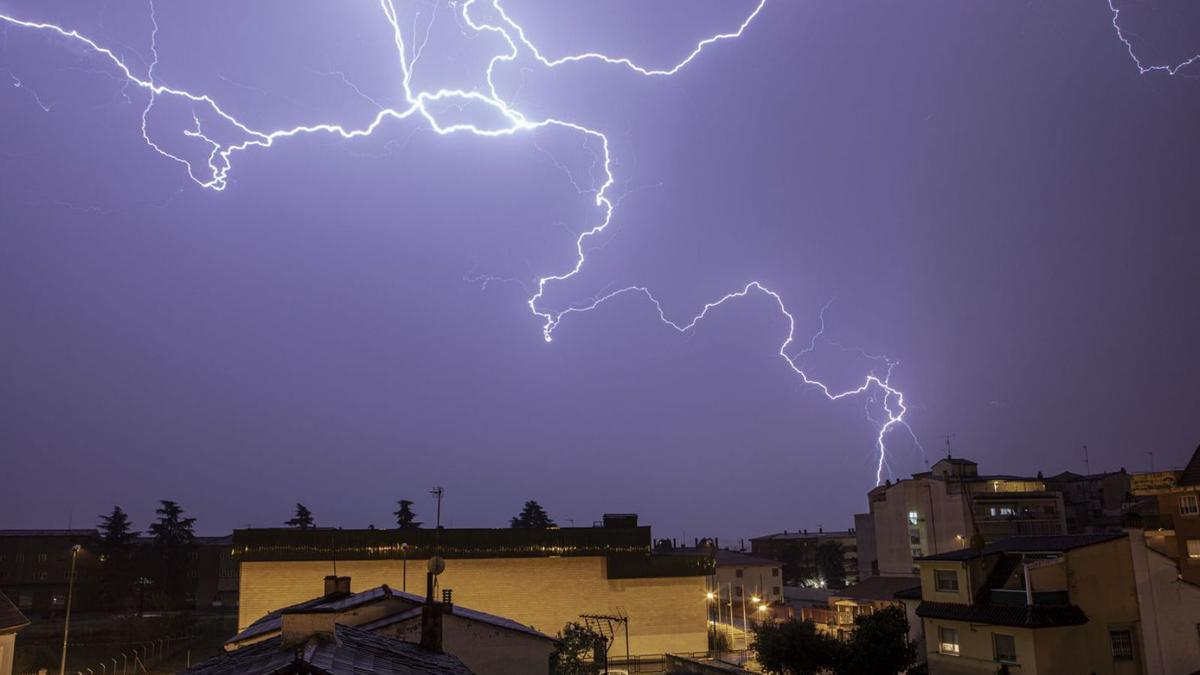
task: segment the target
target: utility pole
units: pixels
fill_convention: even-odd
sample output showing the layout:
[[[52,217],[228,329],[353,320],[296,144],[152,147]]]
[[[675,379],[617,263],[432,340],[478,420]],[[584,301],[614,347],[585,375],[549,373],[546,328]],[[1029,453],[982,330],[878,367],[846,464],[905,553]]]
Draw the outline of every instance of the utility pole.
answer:
[[[64,624],[64,632],[59,675],[65,675],[69,632],[70,619],[73,597],[73,590],[76,574],[76,563],[78,554],[81,549],[81,545],[77,544],[72,547],[72,553],[70,574]]]

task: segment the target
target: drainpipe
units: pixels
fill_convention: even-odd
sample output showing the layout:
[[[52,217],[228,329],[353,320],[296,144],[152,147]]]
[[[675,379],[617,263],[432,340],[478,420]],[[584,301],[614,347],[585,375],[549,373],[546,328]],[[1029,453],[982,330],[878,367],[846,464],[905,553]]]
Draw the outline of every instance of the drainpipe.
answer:
[[[1032,591],[1029,573],[1029,566],[1027,562],[1022,561],[1022,567],[1023,567],[1026,602],[1028,606],[1033,606],[1033,591]]]

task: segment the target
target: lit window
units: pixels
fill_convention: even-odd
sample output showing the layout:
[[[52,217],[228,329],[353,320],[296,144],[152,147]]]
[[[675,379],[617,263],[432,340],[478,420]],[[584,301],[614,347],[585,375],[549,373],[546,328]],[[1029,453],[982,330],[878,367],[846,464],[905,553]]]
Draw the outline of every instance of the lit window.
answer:
[[[994,660],[998,662],[1016,664],[1017,658],[1015,640],[1014,636],[1000,633],[993,633]]]
[[[1186,516],[1192,516],[1200,514],[1200,497],[1194,494],[1187,494],[1179,496],[1179,514]]]
[[[1110,632],[1110,639],[1112,654],[1114,660],[1131,660],[1133,657],[1133,648],[1131,631],[1127,630],[1115,630]]]
[[[1190,560],[1200,560],[1200,540],[1194,539],[1190,539],[1186,541],[1187,549],[1187,555]]]
[[[919,517],[918,512],[914,511],[910,511],[908,514],[908,520],[910,525],[917,525],[919,521]]]
[[[956,629],[944,627],[939,627],[939,653],[958,656],[960,652],[958,633]]]
[[[935,587],[938,592],[958,592],[959,588],[957,571],[951,570],[935,570]]]

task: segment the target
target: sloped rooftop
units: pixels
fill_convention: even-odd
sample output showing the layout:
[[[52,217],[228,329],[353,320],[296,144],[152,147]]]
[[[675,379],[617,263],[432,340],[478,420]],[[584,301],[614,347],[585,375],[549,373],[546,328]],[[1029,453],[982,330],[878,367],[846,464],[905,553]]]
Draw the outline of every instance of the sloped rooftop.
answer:
[[[284,649],[279,637],[214,657],[182,672],[188,675],[291,675],[301,673],[323,675],[362,675],[369,673],[380,675],[472,675],[471,671],[457,658],[451,655],[428,651],[415,644],[378,636],[366,631],[340,624],[335,626],[335,640],[313,638],[297,649]]]

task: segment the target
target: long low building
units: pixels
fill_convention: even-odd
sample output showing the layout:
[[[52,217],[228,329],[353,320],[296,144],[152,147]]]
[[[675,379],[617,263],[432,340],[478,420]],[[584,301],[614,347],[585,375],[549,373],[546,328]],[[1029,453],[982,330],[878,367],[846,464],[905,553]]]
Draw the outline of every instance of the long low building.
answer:
[[[589,623],[612,637],[614,656],[706,651],[707,647],[706,583],[714,569],[710,556],[652,555],[650,527],[637,525],[636,516],[605,516],[604,527],[533,529],[415,529],[397,530],[285,529],[248,529],[234,532],[234,554],[240,565],[239,632],[273,610],[323,595],[326,575],[350,576],[354,592],[384,585],[407,592],[424,593],[426,563],[434,553],[446,560],[445,570],[438,578],[440,589],[451,589],[456,603],[492,614],[507,617],[553,636],[571,621]]]

